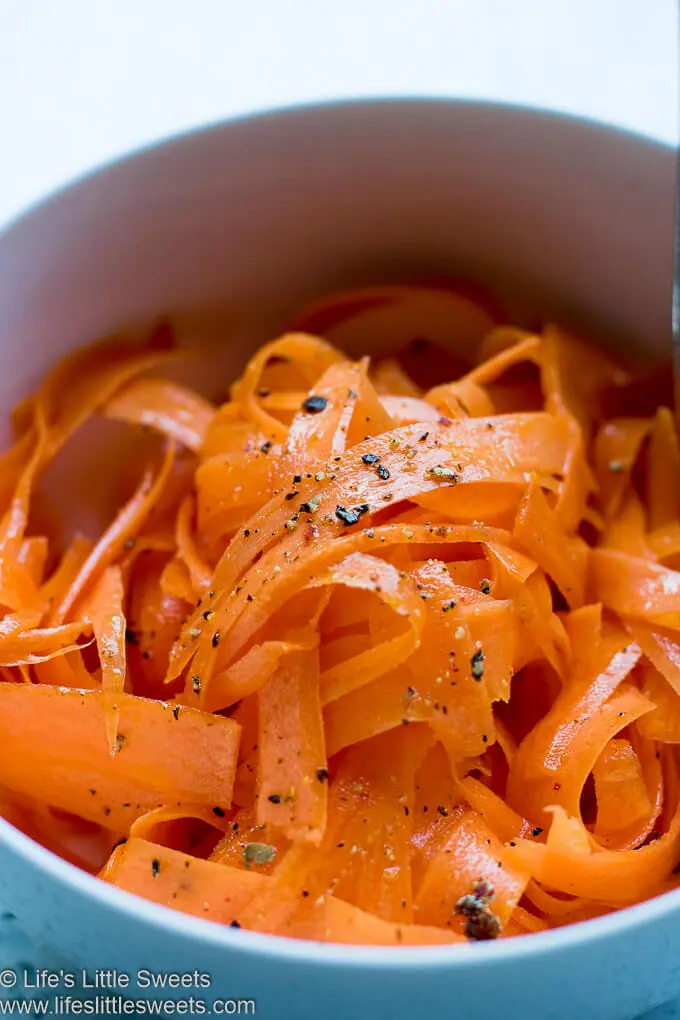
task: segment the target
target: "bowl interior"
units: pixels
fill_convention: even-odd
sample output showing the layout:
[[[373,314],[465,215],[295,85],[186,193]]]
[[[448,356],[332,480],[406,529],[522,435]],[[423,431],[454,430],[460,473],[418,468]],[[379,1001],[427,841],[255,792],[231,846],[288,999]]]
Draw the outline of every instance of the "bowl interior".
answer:
[[[673,240],[673,160],[671,150],[635,136],[563,117],[480,103],[391,101],[327,105],[281,112],[246,119],[185,136],[110,166],[52,198],[18,221],[0,240],[0,343],[4,367],[0,383],[0,407],[4,410],[28,391],[47,366],[71,348],[120,327],[146,323],[160,313],[172,313],[186,338],[213,339],[211,377],[231,378],[257,344],[271,337],[302,301],[337,287],[451,272],[491,283],[515,321],[530,323],[548,316],[581,326],[601,340],[662,354],[669,341]]]

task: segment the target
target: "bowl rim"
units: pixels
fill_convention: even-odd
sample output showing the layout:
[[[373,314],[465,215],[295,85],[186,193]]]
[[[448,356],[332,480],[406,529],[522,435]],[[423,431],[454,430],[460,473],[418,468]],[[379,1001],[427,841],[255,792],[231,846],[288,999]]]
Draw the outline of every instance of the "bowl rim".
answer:
[[[140,921],[152,929],[215,947],[229,949],[279,961],[292,961],[307,966],[350,967],[370,971],[399,967],[407,970],[476,968],[519,963],[529,957],[533,959],[584,946],[658,922],[680,909],[680,888],[602,916],[527,935],[476,944],[473,951],[460,944],[397,947],[320,942],[234,929],[222,924],[177,911],[118,888],[64,860],[0,817],[0,844],[71,892],[91,899],[119,916]],[[397,95],[326,99],[258,108],[233,116],[207,121],[149,140],[95,164],[20,207],[0,224],[0,253],[7,238],[25,222],[99,176],[123,168],[162,149],[169,149],[241,125],[260,124],[322,113],[337,116],[363,109],[406,107],[412,111],[453,108],[474,109],[539,124],[553,124],[585,136],[607,136],[669,157],[675,150],[671,144],[638,131],[584,115],[508,101],[434,94],[421,96]]]
[[[102,174],[114,171],[164,148],[168,148],[236,126],[306,116],[312,113],[327,113],[333,116],[369,108],[407,107],[412,110],[440,108],[471,108],[486,112],[519,117],[538,123],[556,122],[566,129],[576,129],[586,133],[609,135],[610,139],[620,138],[670,156],[677,150],[671,143],[640,131],[588,115],[512,101],[431,93],[420,95],[370,95],[348,98],[341,96],[318,100],[302,100],[288,104],[257,107],[231,116],[208,119],[156,137],[151,137],[116,154],[99,160],[19,206],[0,222],[0,245],[8,233],[22,226],[24,220]]]
[[[121,889],[69,863],[0,817],[0,845],[8,847],[27,863],[68,890],[128,920],[143,922],[149,929],[189,939],[214,949],[229,948],[283,962],[288,961],[320,967],[353,966],[362,970],[391,969],[396,965],[403,969],[473,968],[517,964],[528,958],[548,957],[575,947],[583,948],[612,936],[622,936],[640,927],[657,923],[680,908],[680,888],[602,916],[552,929],[499,940],[476,943],[472,950],[462,943],[396,947],[324,942],[256,932],[240,929],[175,910]]]

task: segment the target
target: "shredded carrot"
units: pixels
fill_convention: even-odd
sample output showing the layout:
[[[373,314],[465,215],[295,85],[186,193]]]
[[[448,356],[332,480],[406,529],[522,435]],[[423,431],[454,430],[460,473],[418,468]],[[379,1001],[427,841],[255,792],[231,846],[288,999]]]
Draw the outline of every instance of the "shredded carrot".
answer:
[[[299,312],[281,336],[256,351],[237,380],[221,379],[221,406],[162,374],[168,362],[177,368],[171,327],[161,323],[142,344],[110,340],[69,356],[12,413],[14,444],[0,458],[0,812],[34,839],[105,881],[168,907],[225,925],[303,939],[392,946],[460,943],[532,933],[597,916],[677,887],[680,854],[680,454],[673,414],[665,406],[634,416],[636,381],[628,368],[552,323],[535,333],[504,324],[496,303],[455,279],[439,279],[332,295]],[[105,525],[85,534],[50,516],[48,467],[93,414],[115,420],[134,448],[145,429],[144,455],[105,465],[116,484]]]

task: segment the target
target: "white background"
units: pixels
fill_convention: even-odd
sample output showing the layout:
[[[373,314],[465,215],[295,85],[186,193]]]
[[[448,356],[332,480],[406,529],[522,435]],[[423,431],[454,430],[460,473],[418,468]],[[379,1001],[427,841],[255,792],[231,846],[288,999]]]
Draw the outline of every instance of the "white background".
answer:
[[[11,217],[24,205],[87,168],[162,135],[236,113],[304,100],[382,94],[446,94],[509,100],[560,109],[602,119],[673,142],[677,133],[676,0],[119,0],[0,0],[0,222]]]

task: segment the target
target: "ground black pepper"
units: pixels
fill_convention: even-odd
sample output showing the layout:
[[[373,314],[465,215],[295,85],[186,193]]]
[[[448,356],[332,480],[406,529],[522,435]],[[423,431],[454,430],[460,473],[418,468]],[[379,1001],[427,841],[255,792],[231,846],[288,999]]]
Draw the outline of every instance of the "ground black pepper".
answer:
[[[337,505],[335,512],[336,517],[346,526],[349,526],[357,523],[360,517],[359,513],[353,510],[349,510],[343,506]]]
[[[309,413],[317,414],[324,410],[328,403],[327,398],[320,396],[316,396],[312,395],[303,401],[302,408]]]

